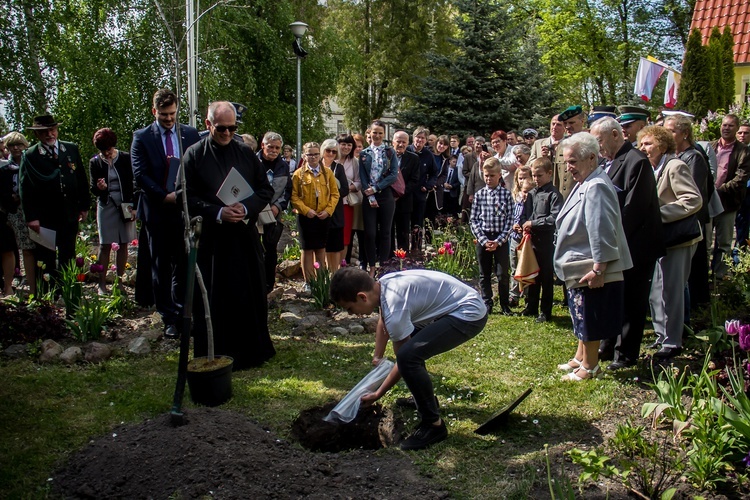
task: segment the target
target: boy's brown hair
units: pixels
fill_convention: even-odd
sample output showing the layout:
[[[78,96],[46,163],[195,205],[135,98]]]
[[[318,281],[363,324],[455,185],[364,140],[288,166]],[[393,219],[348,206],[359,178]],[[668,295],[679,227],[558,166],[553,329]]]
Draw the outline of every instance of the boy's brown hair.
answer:
[[[553,163],[549,158],[545,157],[538,157],[531,163],[530,167],[532,170],[536,168],[543,168],[547,172],[553,172]]]

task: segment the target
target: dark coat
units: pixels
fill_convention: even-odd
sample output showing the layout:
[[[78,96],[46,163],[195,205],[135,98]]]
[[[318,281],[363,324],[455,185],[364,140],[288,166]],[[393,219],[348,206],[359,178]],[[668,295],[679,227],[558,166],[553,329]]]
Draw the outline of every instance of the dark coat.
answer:
[[[83,166],[78,147],[72,143],[59,141],[58,159],[54,159],[50,153],[38,143],[26,150],[22,158],[19,172],[21,201],[26,221],[40,220],[41,226],[52,229],[58,229],[76,224],[80,213],[89,210],[91,201],[87,176]]]
[[[395,213],[411,213],[413,210],[413,203],[414,195],[420,188],[420,172],[419,157],[414,153],[406,150],[401,157],[399,166],[405,183],[405,194],[396,201]]]
[[[133,174],[130,154],[124,151],[120,151],[114,165],[115,170],[120,180],[120,185],[122,200],[126,203],[130,203],[134,201],[134,187]],[[99,154],[90,159],[89,167],[90,173],[90,188],[93,195],[98,197],[101,205],[106,205],[109,200],[109,187],[105,190],[100,190],[97,186],[98,179],[103,178],[108,182],[108,166],[106,162],[101,159]]]
[[[620,206],[622,223],[632,259],[635,267],[650,265],[666,253],[663,239],[660,207],[656,189],[656,182],[653,169],[646,156],[626,141],[617,153],[610,167],[608,174],[613,183],[618,189],[618,199]]]
[[[414,191],[414,198],[423,202],[427,199],[427,194],[436,184],[439,171],[433,154],[425,145],[420,152],[416,152],[413,146],[409,145],[406,151],[416,154],[419,159],[419,182],[418,189]],[[420,190],[423,186],[427,191]]]
[[[726,182],[716,188],[725,211],[730,212],[737,211],[741,205],[746,193],[748,177],[750,174],[750,149],[738,140],[733,143],[733,147],[728,165]],[[712,147],[717,153],[719,140],[710,142]]]
[[[176,207],[165,207],[163,202],[168,193],[165,187],[164,179],[166,179],[169,166],[157,123],[155,122],[149,126],[139,130],[134,133],[131,149],[131,158],[134,177],[136,185],[143,191],[143,195],[139,198],[137,216],[148,224],[161,222],[167,209],[171,212],[180,212]],[[182,147],[183,152],[200,140],[197,129],[181,123],[180,127]]]

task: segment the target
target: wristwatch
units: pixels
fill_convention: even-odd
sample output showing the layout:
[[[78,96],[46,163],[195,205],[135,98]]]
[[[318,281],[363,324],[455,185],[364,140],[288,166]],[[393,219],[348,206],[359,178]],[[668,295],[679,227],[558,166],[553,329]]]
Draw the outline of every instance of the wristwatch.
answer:
[[[592,271],[594,272],[596,276],[600,276],[602,275],[602,271],[601,270],[593,269],[592,267]]]

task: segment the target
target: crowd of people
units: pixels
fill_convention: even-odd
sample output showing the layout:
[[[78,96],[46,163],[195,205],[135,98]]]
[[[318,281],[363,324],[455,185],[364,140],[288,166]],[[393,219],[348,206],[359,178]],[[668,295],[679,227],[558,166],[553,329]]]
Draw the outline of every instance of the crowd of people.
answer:
[[[691,311],[708,303],[709,278],[724,279],[733,248],[747,246],[750,205],[746,192],[750,170],[750,126],[731,113],[723,118],[720,139],[701,145],[694,140],[691,116],[675,111],[652,122],[649,111],[636,106],[595,106],[587,116],[581,106],[571,106],[551,118],[548,137],[528,127],[521,132],[497,130],[484,137],[435,136],[423,126],[386,137],[387,124],[375,119],[364,134],[344,134],[303,145],[300,159],[278,133],[269,130],[258,144],[253,136],[237,134],[242,109],[227,101],[210,104],[203,133],[177,121],[177,96],[163,88],[152,97],[153,124],[134,132],[130,153],[118,150],[116,133],[106,127],[95,132],[92,140],[99,153],[89,161],[88,176],[76,145],[58,139],[59,125],[50,114],[37,116],[28,128],[38,141],[31,145],[19,131],[5,135],[0,173],[0,244],[4,295],[11,295],[14,275],[22,262],[30,292],[34,294],[39,266],[52,275],[74,258],[79,222],[85,219],[94,194],[99,242],[98,263],[107,267],[113,250],[118,274],[124,271],[129,242],[139,237],[136,301],[155,306],[163,321],[165,337],[178,338],[183,332],[186,258],[184,210],[203,219],[197,261],[209,298],[206,312],[200,292],[195,292],[193,333],[196,357],[208,352],[206,313],[210,312],[215,331],[215,352],[234,357],[236,369],[260,365],[276,353],[268,332],[266,294],[274,289],[283,212],[296,212],[305,288],[323,265],[333,272],[332,299],[353,314],[381,308],[374,363],[381,358],[389,338],[398,350],[395,371],[368,400],[382,396],[403,374],[424,422],[406,446],[412,450],[444,439],[447,432],[439,417],[423,360],[461,344],[479,332],[497,303],[499,314],[532,316],[539,324],[553,319],[553,286],[560,283],[579,344],[570,361],[558,365],[570,382],[595,378],[604,359],[610,371],[633,366],[639,358],[646,318],[650,314],[657,335],[654,358],[668,359],[681,353],[684,325]],[[476,240],[479,291],[436,272],[407,271],[375,281],[377,266],[392,258],[396,249],[421,257],[441,214],[469,226]],[[517,249],[522,241],[533,249],[539,268],[534,283],[522,289],[511,278],[518,263]],[[109,294],[103,273],[97,290]]]

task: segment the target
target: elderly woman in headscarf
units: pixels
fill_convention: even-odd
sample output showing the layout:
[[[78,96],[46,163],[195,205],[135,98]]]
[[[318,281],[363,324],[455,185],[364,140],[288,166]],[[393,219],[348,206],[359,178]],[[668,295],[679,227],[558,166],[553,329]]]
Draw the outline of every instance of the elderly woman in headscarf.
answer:
[[[600,149],[597,139],[584,131],[573,135],[562,143],[565,164],[575,183],[557,219],[557,241],[554,256],[556,274],[567,284],[567,299],[578,344],[574,357],[566,363],[558,365],[559,370],[570,372],[562,378],[568,381],[580,381],[596,377],[599,371],[598,349],[601,340],[614,338],[621,332],[624,290],[623,271],[633,266],[622,224],[618,198],[614,185],[598,163]]]
[[[672,133],[663,127],[653,125],[644,128],[637,134],[639,149],[646,154],[654,170],[657,182],[657,191],[667,253],[657,261],[652,284],[650,299],[652,320],[657,339],[652,348],[661,345],[661,349],[654,354],[655,358],[667,359],[681,353],[684,324],[685,288],[690,272],[692,258],[703,236],[696,216],[703,204],[700,191],[687,164],[675,156],[675,143]]]

